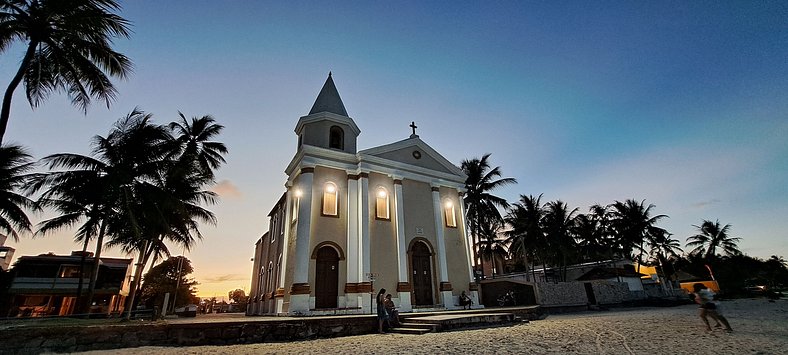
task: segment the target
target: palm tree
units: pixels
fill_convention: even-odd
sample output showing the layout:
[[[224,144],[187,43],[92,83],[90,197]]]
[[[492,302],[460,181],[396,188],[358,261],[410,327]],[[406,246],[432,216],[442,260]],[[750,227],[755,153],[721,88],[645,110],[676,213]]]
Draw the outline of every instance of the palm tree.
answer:
[[[480,225],[480,239],[477,246],[482,260],[489,259],[491,262],[492,277],[494,278],[496,269],[499,265],[499,261],[505,260],[508,253],[506,239],[500,237],[500,233],[502,226],[502,221],[496,219],[492,219]]]
[[[129,22],[112,12],[121,9],[115,0],[7,0],[0,2],[0,53],[18,41],[25,42],[27,47],[18,69],[5,92],[0,113],[0,145],[7,127],[13,93],[18,85],[24,81],[27,98],[32,107],[36,107],[54,91],[66,91],[73,104],[86,111],[92,98],[103,100],[108,106],[117,93],[107,75],[124,79],[131,71],[132,65],[128,58],[112,49],[112,38],[117,37],[129,38]]]
[[[505,233],[509,247],[509,250],[513,257],[516,255],[522,258],[526,268],[526,276],[528,269],[528,257],[531,256],[532,272],[536,261],[537,254],[544,250],[540,247],[544,244],[544,233],[542,229],[542,219],[544,215],[544,211],[541,202],[541,193],[538,197],[521,195],[519,201],[511,205],[504,220],[512,228]]]
[[[498,178],[502,175],[500,167],[490,168],[488,160],[491,154],[484,154],[481,159],[475,158],[462,161],[461,167],[467,176],[465,184],[466,191],[464,199],[468,229],[472,236],[474,270],[478,264],[478,255],[477,248],[481,225],[487,221],[494,219],[501,220],[502,218],[498,208],[506,208],[510,205],[505,199],[491,194],[492,191],[503,186],[516,183],[516,178]]]
[[[228,151],[223,143],[211,141],[224,127],[215,123],[212,117],[193,118],[191,125],[181,113],[182,124],[172,122],[169,126],[172,137],[169,144],[167,156],[170,163],[149,186],[139,190],[139,215],[141,220],[146,222],[138,234],[126,229],[118,230],[119,238],[112,241],[110,245],[120,245],[126,252],[138,252],[138,261],[131,293],[127,300],[127,308],[131,309],[145,267],[151,259],[155,260],[170,255],[165,240],[180,246],[185,250],[189,250],[196,240],[203,238],[198,228],[199,222],[215,224],[216,218],[211,212],[201,207],[201,203],[214,204],[217,198],[216,194],[203,188],[215,183],[213,171],[226,161],[223,156]],[[155,210],[150,210],[149,205],[161,206]]]
[[[117,122],[107,137],[94,136],[92,156],[64,153],[47,156],[41,160],[51,172],[37,175],[29,189],[34,192],[43,189],[40,204],[56,209],[61,215],[41,223],[39,232],[44,233],[71,226],[85,220],[78,231],[76,239],[86,244],[96,238],[96,248],[88,295],[80,306],[86,307],[93,295],[105,236],[115,237],[113,225],[127,225],[139,230],[139,218],[130,207],[135,205],[139,189],[158,176],[158,171],[164,167],[166,162],[161,159],[166,156],[165,144],[170,140],[167,128],[150,123],[152,115],[135,110]]]
[[[665,279],[670,279],[670,276],[674,274],[675,270],[672,264],[671,260],[675,260],[679,258],[682,251],[680,247],[680,242],[676,239],[672,239],[671,234],[664,230],[661,230],[661,232],[655,231],[649,241],[650,253],[649,253],[653,260],[659,265]]]
[[[173,132],[178,149],[173,150],[180,155],[179,161],[195,164],[197,168],[209,178],[213,178],[213,170],[217,169],[220,165],[226,162],[223,155],[227,154],[228,150],[224,144],[219,142],[211,141],[211,139],[219,134],[223,130],[224,126],[215,123],[215,119],[209,115],[204,116],[199,118],[193,117],[190,123],[183,114],[179,112],[181,122],[174,122],[170,123],[169,128]]]
[[[32,157],[20,146],[11,145],[0,147],[0,233],[5,236],[11,236],[14,241],[18,241],[20,232],[31,232],[31,223],[24,210],[25,209],[36,210],[38,209],[34,201],[17,192],[26,184],[28,177],[25,173],[33,168]]]
[[[562,281],[566,281],[566,267],[575,255],[576,249],[576,242],[574,238],[573,231],[575,228],[575,214],[578,209],[576,208],[569,210],[567,204],[559,200],[558,201],[550,202],[545,205],[545,214],[543,220],[543,228],[549,252],[548,257],[552,262],[553,266],[557,266],[561,272],[560,277]]]
[[[732,225],[728,224],[721,226],[719,220],[712,222],[709,220],[704,220],[700,226],[694,225],[692,226],[698,229],[698,233],[687,238],[686,248],[694,247],[689,253],[699,255],[703,255],[703,258],[707,260],[717,254],[717,248],[721,249],[727,255],[731,256],[741,254],[736,244],[741,238],[729,236],[729,232]]]
[[[638,202],[633,199],[629,199],[624,202],[616,201],[609,206],[611,218],[611,231],[616,238],[617,243],[623,257],[635,260],[640,264],[643,262],[642,257],[644,253],[644,243],[653,235],[665,231],[655,225],[660,219],[668,217],[664,215],[651,216],[651,210],[655,207],[653,204],[645,205],[645,200]]]

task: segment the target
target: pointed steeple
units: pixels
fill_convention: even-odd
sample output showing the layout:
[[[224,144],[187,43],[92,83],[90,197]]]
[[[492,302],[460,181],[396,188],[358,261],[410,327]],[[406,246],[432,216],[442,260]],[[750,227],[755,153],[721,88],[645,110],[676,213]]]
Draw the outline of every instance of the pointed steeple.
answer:
[[[332,78],[331,72],[330,71],[328,77],[319,94],[314,104],[309,113],[310,115],[321,112],[328,112],[348,117],[347,112],[337,90]]]

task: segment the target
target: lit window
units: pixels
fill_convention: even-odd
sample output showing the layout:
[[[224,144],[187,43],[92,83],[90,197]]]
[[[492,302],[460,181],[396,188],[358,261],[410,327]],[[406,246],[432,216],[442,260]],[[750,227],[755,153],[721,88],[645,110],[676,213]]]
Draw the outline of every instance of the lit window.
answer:
[[[445,221],[447,227],[457,227],[454,207],[452,202],[451,201],[447,201],[444,205],[444,209]]]
[[[301,190],[297,189],[294,192],[294,197],[291,206],[292,207],[291,212],[291,221],[296,221],[298,218],[299,209],[301,194],[302,196]]]
[[[340,149],[344,149],[344,133],[342,129],[338,126],[331,126],[329,134],[329,148]]]
[[[389,206],[389,199],[387,191],[383,187],[377,188],[376,197],[376,218],[381,219],[390,219]]]
[[[337,216],[338,212],[338,190],[335,184],[329,182],[325,184],[323,195],[323,203],[322,214],[329,216]]]

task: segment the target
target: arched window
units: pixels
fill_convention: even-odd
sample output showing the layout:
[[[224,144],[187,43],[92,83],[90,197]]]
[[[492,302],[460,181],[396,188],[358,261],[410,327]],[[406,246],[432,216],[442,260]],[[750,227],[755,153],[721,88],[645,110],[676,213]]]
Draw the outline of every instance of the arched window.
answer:
[[[376,191],[376,218],[381,219],[390,220],[389,203],[389,195],[386,189],[382,187],[378,187]]]
[[[452,227],[457,228],[456,219],[454,205],[452,201],[446,201],[444,204],[445,223],[447,227]]]
[[[329,134],[329,148],[344,150],[344,131],[338,126],[331,126]]]
[[[325,184],[323,193],[322,214],[328,216],[338,216],[338,191],[337,186],[333,183],[329,182]]]

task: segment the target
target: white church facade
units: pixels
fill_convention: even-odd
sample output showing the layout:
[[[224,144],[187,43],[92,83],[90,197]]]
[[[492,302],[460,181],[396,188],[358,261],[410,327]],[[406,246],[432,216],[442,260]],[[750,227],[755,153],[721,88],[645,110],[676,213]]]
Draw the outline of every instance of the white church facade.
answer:
[[[408,312],[416,308],[458,309],[458,297],[464,290],[478,306],[478,292],[473,280],[462,199],[466,175],[418,137],[413,123],[410,137],[393,143],[364,150],[357,150],[356,141],[361,131],[346,111],[330,73],[309,114],[300,118],[295,127],[299,147],[285,171],[287,175],[286,190],[269,214],[269,230],[256,242],[248,315],[303,315],[372,313],[374,293],[384,287],[401,311]]]

